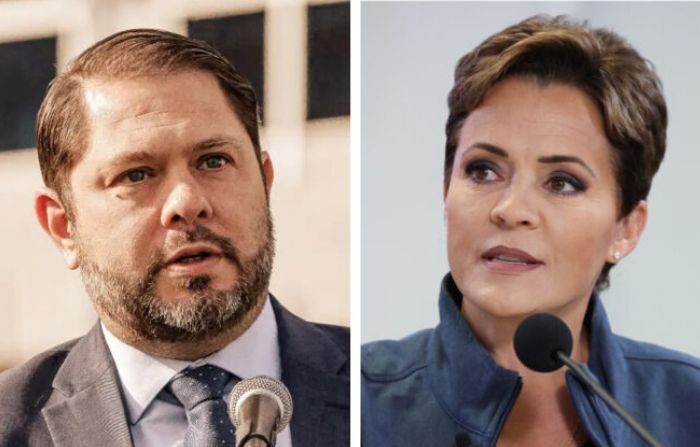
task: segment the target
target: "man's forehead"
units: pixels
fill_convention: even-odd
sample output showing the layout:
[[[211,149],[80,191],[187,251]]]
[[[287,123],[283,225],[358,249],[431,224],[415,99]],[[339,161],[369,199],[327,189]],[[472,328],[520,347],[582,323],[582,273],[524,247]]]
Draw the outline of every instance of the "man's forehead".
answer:
[[[117,122],[136,118],[157,119],[160,113],[199,113],[225,109],[232,110],[223,91],[213,75],[200,71],[190,70],[166,74],[145,75],[136,77],[85,80],[83,87],[83,96],[88,114],[92,123],[96,121]]]
[[[242,123],[233,109],[215,77],[209,73],[198,71],[182,71],[176,73],[134,77],[123,79],[91,79],[84,83],[83,93],[90,131],[87,153],[108,160],[121,155],[125,151],[151,150],[161,147],[189,149],[199,147],[209,141],[214,141],[236,149],[253,149],[252,143]]]

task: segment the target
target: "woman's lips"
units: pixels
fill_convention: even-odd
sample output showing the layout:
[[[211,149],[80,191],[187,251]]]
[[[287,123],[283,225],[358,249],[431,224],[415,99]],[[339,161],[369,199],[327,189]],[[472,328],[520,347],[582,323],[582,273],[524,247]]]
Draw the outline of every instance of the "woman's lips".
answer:
[[[501,246],[496,246],[484,252],[481,258],[487,268],[498,272],[511,273],[528,272],[541,267],[544,263],[527,252],[523,250],[511,247]]]

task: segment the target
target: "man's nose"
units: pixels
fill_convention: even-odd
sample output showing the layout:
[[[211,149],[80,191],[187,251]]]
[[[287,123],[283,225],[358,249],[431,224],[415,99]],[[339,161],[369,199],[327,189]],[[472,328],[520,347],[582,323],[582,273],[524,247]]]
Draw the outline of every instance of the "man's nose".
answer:
[[[170,188],[161,212],[161,222],[164,227],[181,226],[191,226],[195,221],[211,217],[213,211],[209,200],[204,189],[191,178],[186,178],[177,180]]]
[[[502,228],[511,229],[522,227],[534,229],[540,226],[540,216],[535,203],[534,192],[525,185],[512,184],[505,189],[492,209],[490,215],[491,222]]]

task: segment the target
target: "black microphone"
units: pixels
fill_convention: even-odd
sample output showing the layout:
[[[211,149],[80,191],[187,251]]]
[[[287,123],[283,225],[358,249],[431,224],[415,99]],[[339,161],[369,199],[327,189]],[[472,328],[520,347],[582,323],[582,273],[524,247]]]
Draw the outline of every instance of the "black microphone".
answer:
[[[538,372],[550,372],[556,370],[565,365],[596,394],[604,400],[612,410],[616,413],[646,442],[653,447],[662,447],[661,443],[657,440],[612,397],[604,388],[585,372],[581,366],[570,358],[572,347],[572,336],[570,330],[562,320],[552,314],[540,313],[526,318],[517,328],[514,338],[514,348],[519,359],[528,368]]]
[[[287,426],[291,418],[293,410],[292,398],[287,388],[279,380],[266,376],[258,376],[239,381],[234,387],[229,398],[229,416],[236,429],[236,447],[274,447],[276,443],[276,435]]]

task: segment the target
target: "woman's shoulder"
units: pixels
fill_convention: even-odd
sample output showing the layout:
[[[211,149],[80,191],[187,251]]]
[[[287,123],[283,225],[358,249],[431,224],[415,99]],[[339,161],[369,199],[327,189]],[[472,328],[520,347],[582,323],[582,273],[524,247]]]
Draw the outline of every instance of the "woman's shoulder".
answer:
[[[617,336],[624,357],[626,362],[630,368],[639,368],[646,371],[662,369],[670,374],[677,374],[686,375],[690,378],[695,378],[700,385],[700,359],[688,354],[651,343],[633,340],[622,336]]]
[[[361,369],[363,378],[367,380],[388,382],[405,378],[416,372],[425,368],[427,363],[428,344],[434,329],[425,329],[398,340],[384,340],[371,342],[363,345],[361,351]]]

